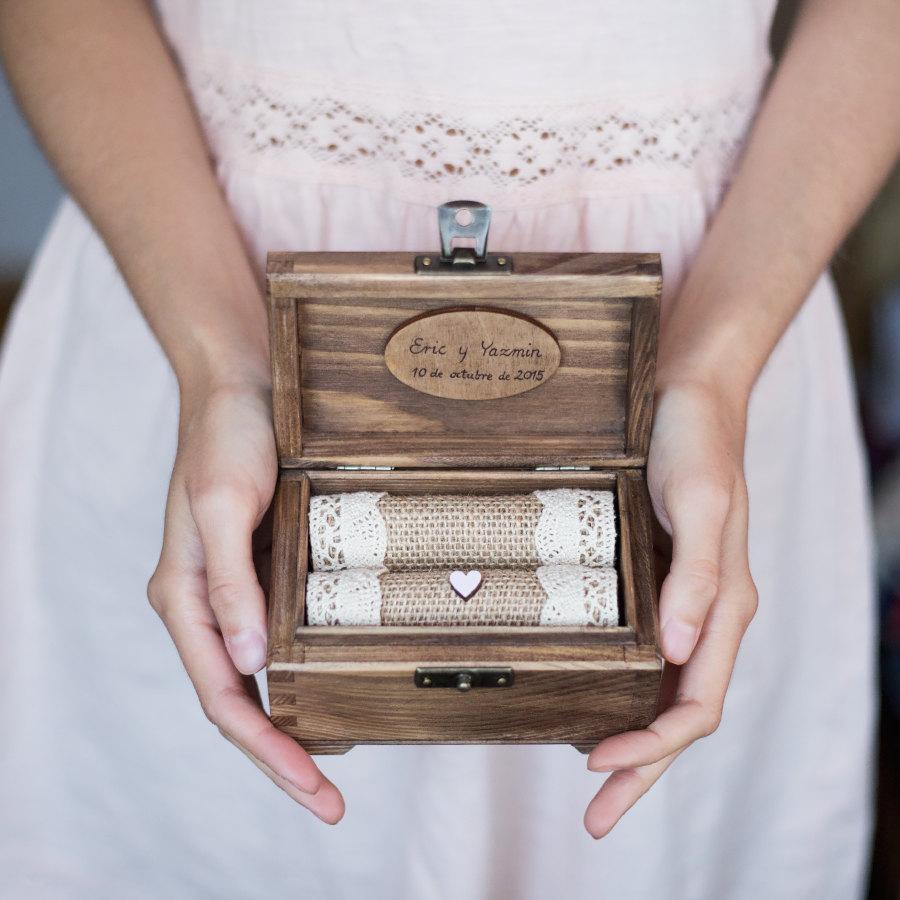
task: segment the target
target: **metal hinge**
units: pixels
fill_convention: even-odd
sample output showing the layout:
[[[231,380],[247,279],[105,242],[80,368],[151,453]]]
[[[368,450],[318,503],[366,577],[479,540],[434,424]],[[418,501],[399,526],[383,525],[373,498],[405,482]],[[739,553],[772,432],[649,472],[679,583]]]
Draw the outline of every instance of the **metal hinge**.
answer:
[[[352,471],[393,471],[395,467],[391,466],[353,465],[339,465],[335,467],[337,470]]]
[[[535,467],[534,471],[590,471],[590,467],[582,465],[564,465],[562,466],[539,466]]]

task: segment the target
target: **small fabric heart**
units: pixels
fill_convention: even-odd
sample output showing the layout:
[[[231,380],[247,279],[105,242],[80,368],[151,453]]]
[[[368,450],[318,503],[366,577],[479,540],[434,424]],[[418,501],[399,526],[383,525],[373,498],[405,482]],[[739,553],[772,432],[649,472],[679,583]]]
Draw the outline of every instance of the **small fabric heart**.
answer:
[[[472,597],[482,585],[482,576],[481,572],[477,570],[473,570],[466,572],[459,570],[453,570],[449,576],[449,582],[452,589],[462,600],[466,601]]]

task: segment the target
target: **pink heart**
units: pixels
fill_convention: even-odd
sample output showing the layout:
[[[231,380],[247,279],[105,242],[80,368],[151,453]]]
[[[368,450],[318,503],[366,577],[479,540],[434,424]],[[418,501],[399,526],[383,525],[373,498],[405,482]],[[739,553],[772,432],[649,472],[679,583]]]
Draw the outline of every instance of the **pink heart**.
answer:
[[[481,586],[482,582],[482,575],[480,571],[476,570],[472,570],[468,572],[464,572],[460,570],[455,570],[450,573],[449,582],[453,590],[459,597],[465,601],[471,598],[478,590]]]

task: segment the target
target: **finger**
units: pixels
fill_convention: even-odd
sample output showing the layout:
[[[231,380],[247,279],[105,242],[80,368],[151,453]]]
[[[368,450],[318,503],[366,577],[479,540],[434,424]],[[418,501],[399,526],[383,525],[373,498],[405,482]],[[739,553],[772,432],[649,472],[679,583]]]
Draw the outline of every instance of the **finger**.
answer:
[[[622,769],[611,774],[589,804],[584,817],[585,828],[596,839],[606,836],[630,808],[654,785],[678,754],[674,754],[651,765],[633,769]]]
[[[220,484],[192,494],[190,506],[202,543],[205,562],[208,598],[229,654],[237,670],[244,674],[256,673],[266,664],[265,598],[257,578],[252,552],[252,534],[259,514],[256,499],[252,494],[230,486]]]
[[[652,765],[701,737],[711,734],[718,726],[727,689],[740,642],[756,608],[756,593],[746,565],[746,541],[741,537],[742,523],[745,531],[745,513],[737,511],[734,524],[730,519],[723,558],[723,586],[720,596],[707,617],[700,640],[690,660],[681,670],[675,703],[645,729],[613,736],[601,742],[588,756],[588,768],[594,771],[609,771]]]
[[[715,605],[709,615],[703,633],[690,662],[683,667],[676,702],[645,729],[613,736],[601,742],[588,756],[588,768],[594,771],[609,771],[653,764],[698,739],[712,733],[718,726],[727,689],[739,645],[747,624],[736,603],[721,602]]]
[[[669,572],[663,583],[660,599],[661,646],[664,657],[671,663],[682,664],[690,657],[697,643],[703,623],[718,593],[723,534],[731,504],[731,487],[723,481],[702,478],[686,480],[674,487],[666,498],[666,511],[672,527],[673,554]]]
[[[310,804],[308,796],[241,745],[223,731],[223,736],[246,756],[253,764],[289,796],[301,805],[309,809],[319,818],[328,824],[337,824],[344,815],[345,807],[343,799],[336,787],[330,782],[326,782],[314,796],[314,806]]]
[[[160,604],[167,611],[163,617],[207,716],[230,742],[236,745],[264,772],[293,798],[324,821],[333,824],[343,816],[344,802],[338,790],[321,772],[307,753],[292,739],[276,729],[248,691],[243,678],[236,670],[225,649],[212,611],[188,580],[177,577],[167,579],[163,571],[156,591],[168,591],[170,599]]]

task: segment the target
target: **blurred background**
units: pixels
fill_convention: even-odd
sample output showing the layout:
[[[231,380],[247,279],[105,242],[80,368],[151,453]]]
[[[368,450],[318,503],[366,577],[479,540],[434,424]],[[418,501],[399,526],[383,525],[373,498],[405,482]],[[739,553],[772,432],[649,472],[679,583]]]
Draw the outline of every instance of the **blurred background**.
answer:
[[[877,817],[869,900],[900,900],[900,171],[899,167],[834,260],[833,269],[842,297],[857,376],[859,403],[870,457],[879,566],[879,600],[881,612],[880,663],[882,709],[879,744]],[[61,196],[61,188],[44,161],[17,112],[5,82],[0,75],[0,333],[35,250]],[[783,46],[793,15],[793,3],[782,4],[772,33],[776,52]]]
[[[29,263],[61,195],[61,188],[34,143],[14,104],[5,79],[0,71],[0,324],[4,321],[10,305]]]
[[[878,579],[881,619],[880,642],[880,672],[882,700],[879,752],[878,814],[870,898],[876,900],[900,898],[900,168],[894,174],[833,262],[832,268],[840,291],[856,369],[858,396],[871,469],[876,540],[878,551]]]
[[[882,703],[879,741],[878,808],[870,898],[874,900],[900,899],[900,169],[896,169],[892,177],[831,265],[842,299],[856,371],[859,405],[870,459],[878,564],[879,601],[881,616],[880,645],[880,672]]]

